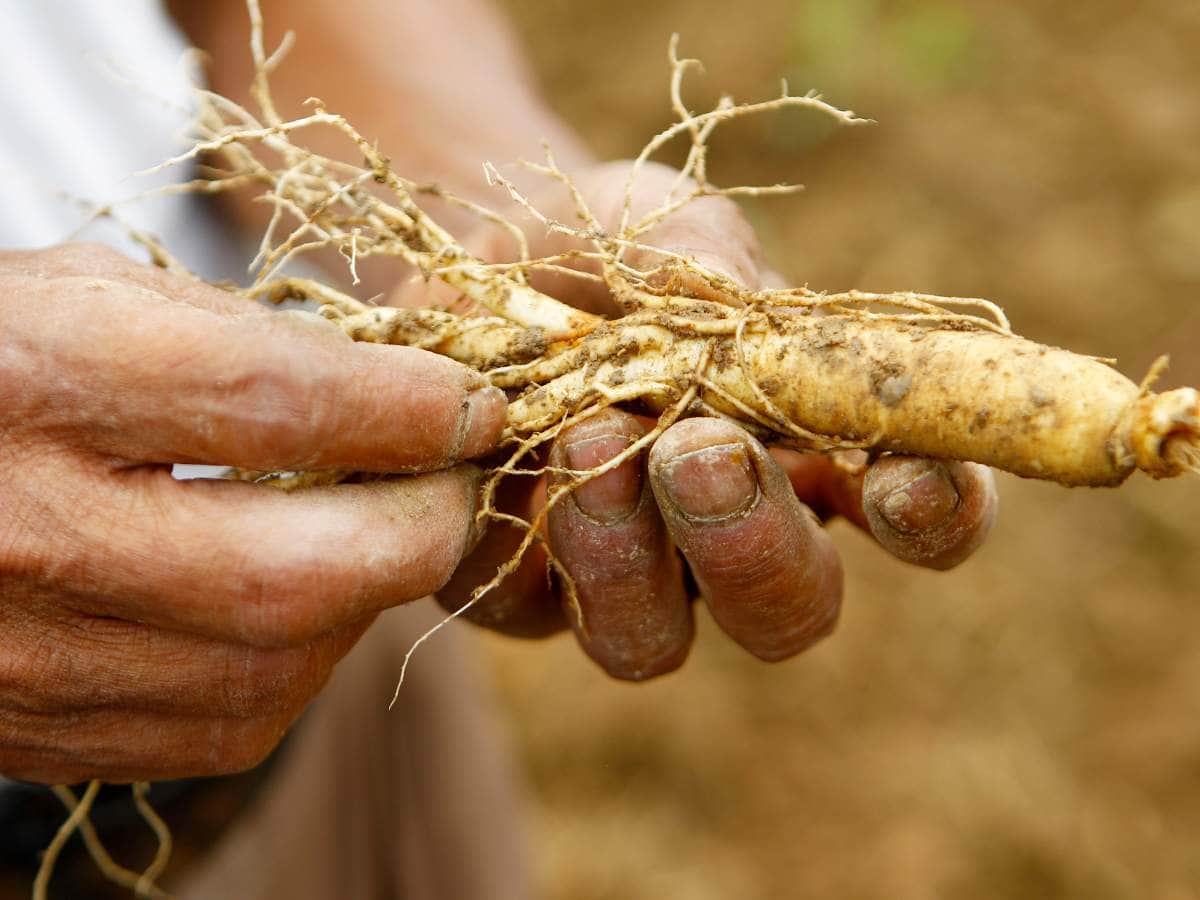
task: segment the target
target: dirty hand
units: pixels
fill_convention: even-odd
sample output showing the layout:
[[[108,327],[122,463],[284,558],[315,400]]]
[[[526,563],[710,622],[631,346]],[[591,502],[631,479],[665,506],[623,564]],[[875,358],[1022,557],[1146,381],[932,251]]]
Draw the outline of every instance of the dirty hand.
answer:
[[[321,319],[260,309],[192,279],[145,267],[101,247],[67,246],[45,251],[0,253],[0,324],[6,337],[0,359],[0,710],[0,774],[39,782],[124,781],[223,773],[249,768],[269,752],[379,610],[440,589],[469,545],[476,485],[475,469],[453,464],[491,449],[503,425],[505,398],[459,364],[420,351],[355,344]],[[266,485],[216,480],[176,481],[169,463],[209,463],[272,471],[331,467],[428,473],[286,494]]]
[[[887,455],[867,468],[852,458],[766,449],[744,430],[718,419],[700,418],[678,422],[657,439],[650,451],[591,481],[556,505],[549,517],[549,546],[575,583],[579,610],[565,609],[561,593],[546,584],[544,555],[534,550],[515,574],[468,612],[468,618],[514,634],[541,635],[572,624],[586,653],[614,677],[638,680],[666,673],[682,664],[693,637],[692,611],[679,550],[717,625],[748,651],[768,661],[790,657],[833,630],[843,593],[839,556],[819,521],[839,514],[871,533],[886,550],[905,561],[941,570],[958,564],[983,542],[995,515],[996,497],[991,472],[977,465]],[[752,288],[778,283],[778,276],[766,269],[756,237],[734,203],[722,198],[704,198],[670,217],[649,234],[648,243],[689,257]],[[562,433],[550,453],[550,465],[581,470],[607,462],[648,430],[645,421],[614,408]],[[456,609],[508,559],[522,536],[514,529],[495,523],[438,597],[446,608]],[[618,220],[628,168],[617,163],[594,167],[576,180],[595,215],[610,226]],[[605,293],[594,285],[562,276],[535,281],[536,287],[598,313],[615,309]],[[652,165],[638,177],[634,211],[656,208],[676,177],[675,170]],[[527,481],[502,488],[502,508],[531,520],[545,496],[545,486],[530,490]],[[529,221],[534,256],[566,249]],[[470,248],[492,258],[504,257],[503,236],[490,232]],[[561,222],[574,219],[566,197],[551,198],[543,212]],[[419,302],[410,289],[400,294],[401,302]],[[640,264],[659,262],[643,253]]]

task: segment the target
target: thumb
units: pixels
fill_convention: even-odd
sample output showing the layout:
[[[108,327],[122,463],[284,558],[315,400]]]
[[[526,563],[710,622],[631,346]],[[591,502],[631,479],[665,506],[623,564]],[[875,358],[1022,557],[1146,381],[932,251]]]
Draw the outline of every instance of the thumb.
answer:
[[[752,290],[761,288],[764,267],[762,250],[755,232],[736,202],[724,196],[704,196],[694,200],[667,216],[637,240],[643,246],[630,251],[628,261],[636,267],[648,270],[661,268],[658,279],[680,278],[689,293],[722,300],[719,282],[725,280]],[[678,183],[678,171],[667,166],[650,163],[639,169],[632,183],[630,222],[634,222],[667,204],[671,196],[679,198],[695,188],[694,182]],[[607,176],[605,189],[595,190],[603,218],[615,224],[624,205],[624,188],[629,176],[628,164],[611,164],[603,169]],[[671,262],[674,257],[683,257],[704,271],[694,272]],[[716,284],[705,278],[704,273],[716,276]]]
[[[119,286],[111,285],[102,298],[89,297],[87,327],[54,331],[43,337],[58,368],[57,388],[73,396],[60,399],[91,448],[137,462],[193,462],[270,470],[332,467],[394,472],[439,468],[490,450],[504,426],[505,396],[473,370],[440,356],[417,349],[351,342],[335,327],[298,327],[289,317],[276,315],[235,316],[178,304],[139,303],[133,316]]]

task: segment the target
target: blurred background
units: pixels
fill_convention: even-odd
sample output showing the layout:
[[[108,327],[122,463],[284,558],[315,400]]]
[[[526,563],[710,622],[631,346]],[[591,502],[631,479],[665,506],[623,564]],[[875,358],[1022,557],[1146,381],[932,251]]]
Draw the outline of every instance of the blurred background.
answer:
[[[776,666],[759,663],[722,638],[699,609],[700,636],[688,664],[674,676],[639,687],[608,681],[564,636],[537,647],[478,634],[496,673],[533,798],[540,878],[551,900],[618,898],[1191,898],[1200,892],[1200,479],[1155,483],[1139,476],[1119,491],[1073,490],[1001,476],[1002,517],[988,546],[956,573],[929,573],[889,560],[843,522],[831,527],[847,562],[847,600],[838,633],[810,653]],[[708,107],[722,91],[748,101],[776,93],[780,76],[879,121],[873,128],[839,131],[805,113],[760,118],[718,134],[711,166],[716,183],[801,181],[806,194],[747,206],[777,268],[816,289],[907,289],[990,297],[1005,306],[1017,330],[1040,341],[1114,358],[1137,380],[1160,352],[1172,353],[1169,385],[1200,384],[1200,8],[1196,0],[1098,0],[1077,4],[1024,0],[744,0],[740,4],[680,0],[505,0],[551,102],[605,156],[629,156],[668,122],[666,45],[673,30],[708,69],[686,89],[692,109]]]

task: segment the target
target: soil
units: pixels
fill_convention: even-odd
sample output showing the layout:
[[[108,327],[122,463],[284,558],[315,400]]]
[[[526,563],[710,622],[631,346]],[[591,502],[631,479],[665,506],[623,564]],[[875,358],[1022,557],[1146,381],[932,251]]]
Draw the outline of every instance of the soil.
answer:
[[[952,574],[924,572],[888,559],[845,522],[831,526],[847,563],[847,600],[839,631],[817,648],[788,663],[767,667],[735,648],[700,611],[698,643],[681,673],[642,687],[610,682],[564,636],[539,647],[484,635],[531,787],[541,879],[548,899],[657,898],[1186,898],[1200,890],[1200,479],[1155,483],[1137,476],[1120,490],[1074,490],[1002,476],[1002,516],[990,543]],[[748,0],[739,4],[676,0],[507,0],[549,99],[601,153],[630,155],[668,119],[666,45],[671,30],[708,68],[689,96],[696,109],[725,91],[747,100],[774,93],[780,76],[880,121],[874,128],[835,132],[823,121],[792,115],[740,125],[715,142],[712,170],[717,183],[803,181],[806,194],[747,206],[774,263],[787,277],[816,289],[916,290],[992,298],[1003,305],[1018,331],[1038,341],[1118,360],[1135,381],[1163,351],[1174,357],[1163,386],[1200,385],[1200,8],[1193,0],[1048,4],[1041,0]]]

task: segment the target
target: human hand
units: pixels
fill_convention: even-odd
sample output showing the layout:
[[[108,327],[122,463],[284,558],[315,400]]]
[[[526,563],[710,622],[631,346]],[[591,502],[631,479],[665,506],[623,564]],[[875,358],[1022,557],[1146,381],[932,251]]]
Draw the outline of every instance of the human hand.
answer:
[[[549,513],[548,547],[573,580],[579,610],[564,609],[561,595],[546,583],[544,555],[535,547],[515,573],[465,614],[474,621],[514,634],[541,635],[572,624],[585,651],[613,677],[638,680],[672,671],[686,658],[693,632],[691,609],[679,549],[716,622],[734,640],[761,659],[780,660],[801,651],[833,629],[841,603],[842,575],[838,554],[819,521],[839,514],[871,533],[886,550],[901,559],[938,570],[958,564],[983,542],[995,516],[996,498],[991,472],[977,465],[887,455],[867,467],[864,454],[819,455],[767,449],[745,431],[723,420],[700,418],[678,422],[662,433],[649,452],[580,487]],[[709,196],[666,219],[645,238],[650,245],[685,256],[752,289],[779,285],[781,278],[766,267],[754,232],[730,200]],[[549,453],[550,466],[577,470],[603,465],[648,431],[645,421],[614,408],[564,431]],[[445,607],[455,610],[511,556],[522,536],[515,528],[496,523],[438,596]],[[584,172],[575,180],[597,219],[611,227],[619,218],[629,167],[611,163]],[[534,286],[591,311],[612,311],[611,300],[593,284],[562,276],[538,276]],[[655,208],[676,179],[675,170],[651,165],[638,177],[633,215]],[[531,521],[545,498],[545,486],[522,481],[502,487],[500,508]],[[471,251],[496,260],[511,252],[500,232],[486,229],[467,242]],[[534,257],[568,250],[568,243],[527,221]],[[540,207],[550,218],[570,222],[573,212],[562,197]],[[630,255],[629,263],[650,267],[661,261],[650,251]],[[410,285],[400,301],[420,302]],[[708,285],[687,285],[702,294]]]
[[[0,512],[0,773],[37,782],[124,781],[226,773],[251,767],[271,750],[380,609],[431,593],[447,581],[470,541],[478,470],[454,463],[490,450],[503,426],[505,398],[463,366],[419,350],[356,344],[317,317],[267,311],[190,278],[146,267],[100,247],[66,246],[46,251],[0,253]],[[207,463],[267,470],[342,468],[422,474],[287,493],[263,485],[229,481],[172,479],[169,463]]]

